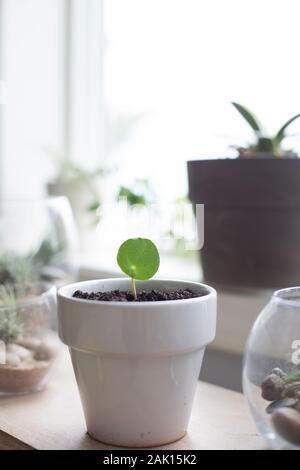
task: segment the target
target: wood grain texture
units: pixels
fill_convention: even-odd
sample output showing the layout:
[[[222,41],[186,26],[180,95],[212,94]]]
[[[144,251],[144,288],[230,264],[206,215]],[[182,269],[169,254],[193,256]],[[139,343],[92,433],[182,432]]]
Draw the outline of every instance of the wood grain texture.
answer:
[[[62,356],[59,366],[46,390],[39,393],[16,397],[0,397],[0,449],[29,448],[44,450],[92,449],[97,450],[107,450],[116,448],[101,443],[94,440],[87,435],[82,409],[69,357],[66,351]],[[208,384],[200,382],[198,386],[191,420],[188,432],[184,438],[172,444],[160,447],[159,449],[189,450],[204,449],[261,449],[266,448],[264,442],[258,433],[249,414],[245,400],[241,394]]]

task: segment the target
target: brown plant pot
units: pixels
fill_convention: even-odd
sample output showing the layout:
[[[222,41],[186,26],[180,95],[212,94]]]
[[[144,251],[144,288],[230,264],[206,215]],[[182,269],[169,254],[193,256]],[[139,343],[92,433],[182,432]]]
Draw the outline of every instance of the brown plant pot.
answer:
[[[204,246],[201,251],[201,257],[205,280],[226,285],[262,287],[286,287],[300,284],[300,159],[260,158],[245,158],[241,159],[229,159],[188,161],[189,195],[192,203],[205,203],[205,237]]]

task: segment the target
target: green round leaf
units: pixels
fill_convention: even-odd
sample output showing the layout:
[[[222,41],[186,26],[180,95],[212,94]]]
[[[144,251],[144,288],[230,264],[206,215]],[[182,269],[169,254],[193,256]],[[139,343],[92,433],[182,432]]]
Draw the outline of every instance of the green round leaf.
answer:
[[[136,238],[134,239],[130,239],[124,242],[119,248],[117,256],[117,261],[122,271],[130,277],[137,280],[146,280],[151,278],[157,271],[159,267],[160,261],[158,250],[152,241],[144,238]]]

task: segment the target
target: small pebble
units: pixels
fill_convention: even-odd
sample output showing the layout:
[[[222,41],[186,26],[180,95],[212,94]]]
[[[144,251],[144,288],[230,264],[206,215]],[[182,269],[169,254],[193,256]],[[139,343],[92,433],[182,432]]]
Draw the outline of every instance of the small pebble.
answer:
[[[289,442],[296,446],[300,446],[300,412],[290,408],[281,408],[272,414],[271,418],[274,428],[279,435]]]
[[[9,343],[7,347],[7,352],[9,352],[17,355],[20,359],[20,360],[24,360],[30,357],[31,355],[31,351],[22,346],[18,345],[19,344]]]
[[[272,373],[264,379],[261,386],[262,392],[262,397],[266,400],[270,401],[274,401],[282,399],[283,395],[283,392],[285,388],[285,385],[283,380],[279,375]]]
[[[45,361],[50,360],[56,356],[57,352],[57,345],[55,345],[51,343],[48,343],[44,342],[46,343],[41,343],[39,347],[37,348],[36,349],[34,355],[34,359],[40,361]]]
[[[41,345],[41,340],[37,338],[31,337],[27,337],[29,338],[21,338],[17,340],[17,344],[31,350],[35,350],[37,348]]]
[[[7,365],[14,367],[18,367],[21,362],[21,361],[20,357],[16,354],[12,352],[6,352],[5,360]]]
[[[274,368],[271,372],[271,374],[273,374],[277,375],[281,378],[283,378],[287,376],[287,374],[283,372],[280,368]]]
[[[273,402],[266,408],[266,412],[269,414],[271,414],[277,410],[281,408],[291,407],[295,407],[298,403],[298,399],[294,398],[284,398],[286,399],[278,400]]]

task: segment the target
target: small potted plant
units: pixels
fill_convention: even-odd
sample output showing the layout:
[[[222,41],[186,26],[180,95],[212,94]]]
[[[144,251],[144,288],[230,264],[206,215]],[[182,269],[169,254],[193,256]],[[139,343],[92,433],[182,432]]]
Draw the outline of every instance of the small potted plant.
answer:
[[[24,285],[0,285],[0,395],[26,393],[41,390],[45,385],[58,355],[60,344],[55,328],[56,308],[56,288],[44,284],[39,283]]]
[[[88,432],[92,437],[109,444],[131,447],[142,447],[162,445],[179,439],[185,434],[189,419],[195,390],[206,345],[214,339],[216,328],[216,291],[204,284],[174,280],[148,280],[156,273],[159,266],[159,255],[156,247],[150,240],[138,238],[128,240],[122,244],[118,251],[117,260],[121,270],[131,278],[98,280],[76,283],[61,288],[58,293],[59,327],[60,337],[69,347],[85,414]]]
[[[189,196],[192,203],[205,203],[205,244],[201,251],[202,266],[205,280],[224,285],[263,287],[285,287],[298,284],[300,272],[300,252],[299,248],[300,228],[300,160],[295,152],[285,149],[282,144],[287,136],[288,128],[300,115],[296,115],[287,121],[274,136],[267,135],[255,115],[239,103],[232,103],[254,132],[254,141],[246,146],[238,146],[238,159],[227,159],[197,160],[188,162]]]

